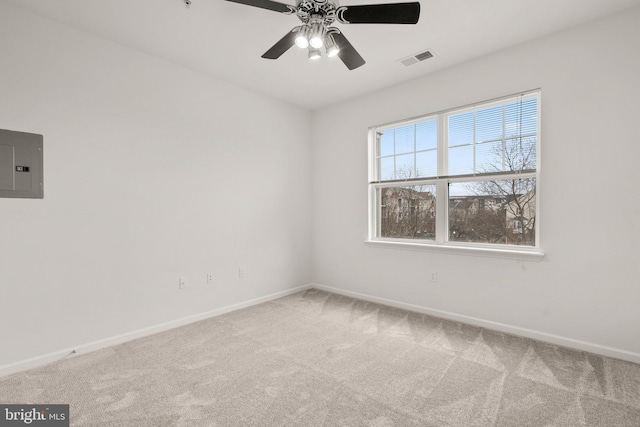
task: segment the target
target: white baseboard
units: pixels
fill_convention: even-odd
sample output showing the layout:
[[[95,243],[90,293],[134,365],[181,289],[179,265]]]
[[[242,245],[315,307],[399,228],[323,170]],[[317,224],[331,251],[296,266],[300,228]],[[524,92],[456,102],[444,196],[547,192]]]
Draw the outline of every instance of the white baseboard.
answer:
[[[192,323],[224,314],[230,312],[276,299],[311,288],[311,285],[305,285],[278,292],[261,297],[224,307],[193,315],[145,328],[140,329],[115,336],[79,345],[73,348],[69,348],[5,365],[0,366],[0,378],[30,369],[45,365],[67,357],[80,355],[108,347],[169,330]]]
[[[326,286],[315,283],[310,287],[333,293],[416,312],[481,327],[488,329],[525,337],[561,346],[628,361],[640,364],[640,354],[619,349],[542,332],[495,322],[473,317],[397,301]]]
[[[528,329],[435,309],[402,302],[313,283],[282,291],[239,303],[137,330],[104,339],[91,342],[43,355],[5,365],[0,367],[0,378],[30,369],[45,365],[67,357],[80,355],[172,329],[202,320],[283,297],[298,292],[312,288],[399,308],[460,322],[537,340],[632,362],[640,364],[640,354],[610,347]]]

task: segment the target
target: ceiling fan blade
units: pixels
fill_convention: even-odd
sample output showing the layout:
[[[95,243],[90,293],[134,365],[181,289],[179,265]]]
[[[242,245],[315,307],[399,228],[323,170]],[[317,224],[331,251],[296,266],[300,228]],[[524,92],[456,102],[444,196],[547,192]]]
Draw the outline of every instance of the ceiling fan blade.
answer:
[[[251,6],[270,10],[283,13],[290,13],[295,11],[295,7],[291,6],[281,3],[270,0],[226,0],[228,1]]]
[[[407,3],[382,4],[345,6],[339,7],[336,11],[336,20],[344,24],[362,24],[371,23],[382,24],[386,23],[391,24],[417,24],[420,13],[420,2],[409,2]]]
[[[333,33],[334,40],[339,48],[338,56],[343,62],[349,70],[355,69],[365,64],[365,61],[346,38],[341,32]]]
[[[262,58],[271,59],[277,59],[291,47],[294,45],[296,36],[296,29],[293,29],[275,44],[267,51],[262,55]]]

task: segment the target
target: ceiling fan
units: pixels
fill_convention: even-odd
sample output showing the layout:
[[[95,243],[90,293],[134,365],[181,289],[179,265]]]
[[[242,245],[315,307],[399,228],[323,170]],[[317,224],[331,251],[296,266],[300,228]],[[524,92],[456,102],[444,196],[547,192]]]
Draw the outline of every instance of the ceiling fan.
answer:
[[[295,6],[285,4],[270,0],[226,0],[233,2],[274,11],[287,15],[295,14],[303,24],[294,28],[261,56],[267,59],[277,59],[290,48],[294,45],[304,49],[308,49],[308,58],[313,60],[321,57],[322,47],[330,58],[337,55],[350,71],[363,65],[365,61],[346,38],[340,29],[330,26],[335,22],[343,24],[417,24],[420,13],[420,2],[415,2],[345,6],[339,6],[338,0],[297,0]]]

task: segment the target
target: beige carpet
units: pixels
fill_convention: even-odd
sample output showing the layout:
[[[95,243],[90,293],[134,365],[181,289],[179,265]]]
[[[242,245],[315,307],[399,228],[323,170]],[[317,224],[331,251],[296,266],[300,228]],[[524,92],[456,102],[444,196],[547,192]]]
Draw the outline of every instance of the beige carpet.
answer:
[[[501,333],[310,289],[290,296],[107,349],[69,359],[0,380],[0,403],[70,403],[71,425],[86,426],[414,426],[506,426],[513,427],[536,426],[640,426],[640,365],[559,347]]]

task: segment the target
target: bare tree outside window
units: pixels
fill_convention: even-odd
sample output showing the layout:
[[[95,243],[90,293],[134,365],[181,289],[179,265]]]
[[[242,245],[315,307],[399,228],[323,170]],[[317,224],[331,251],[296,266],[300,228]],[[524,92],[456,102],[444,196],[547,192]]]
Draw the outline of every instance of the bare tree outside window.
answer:
[[[449,240],[454,241],[461,241],[531,246],[535,246],[536,224],[536,179],[532,176],[519,178],[499,180],[481,180],[450,185],[449,210]],[[492,147],[490,156],[486,157],[487,161],[480,166],[478,172],[485,174],[494,174],[508,172],[527,172],[536,170],[536,141],[534,136],[529,138],[514,138]]]

